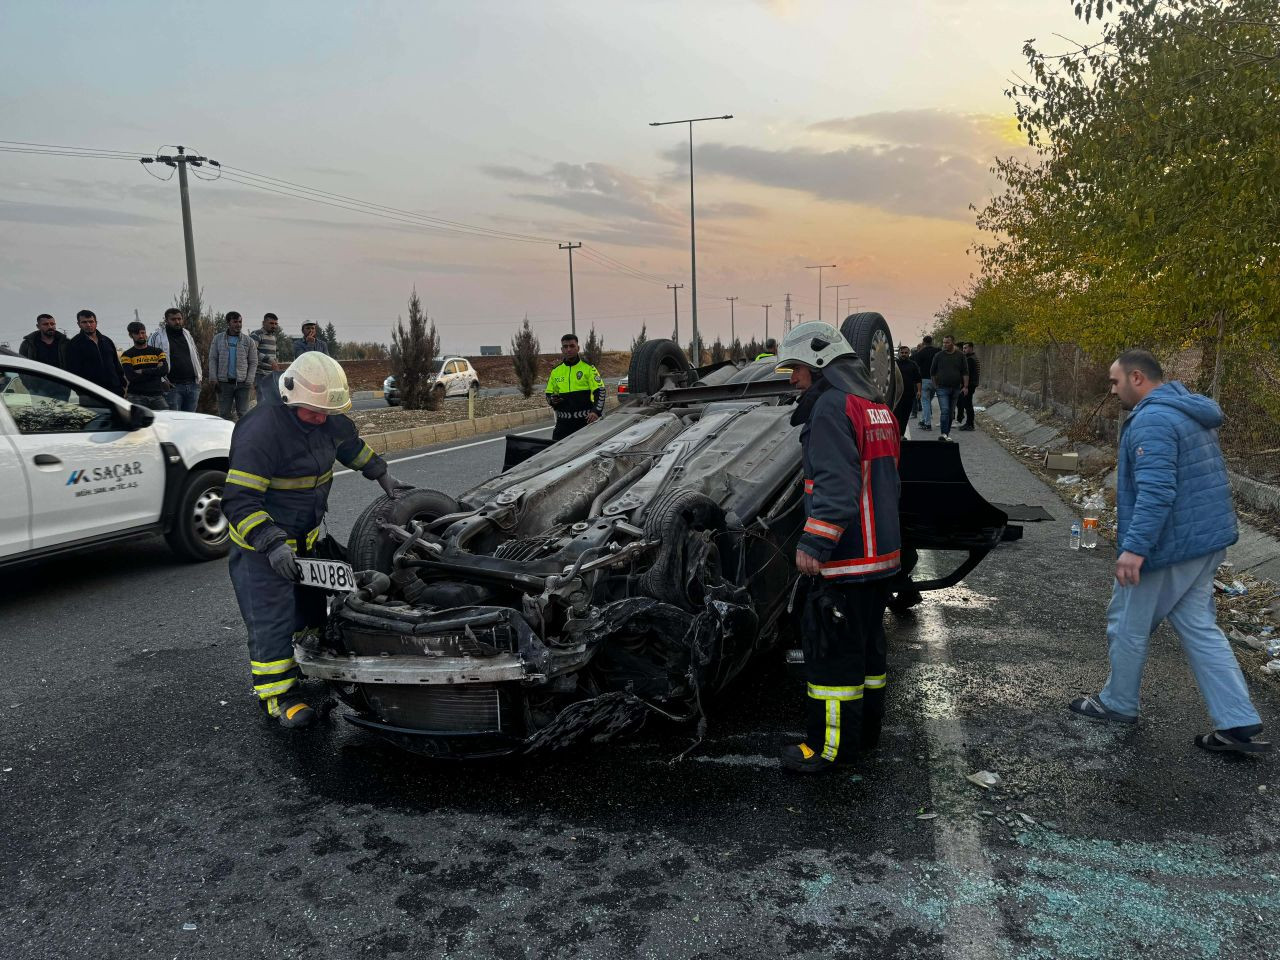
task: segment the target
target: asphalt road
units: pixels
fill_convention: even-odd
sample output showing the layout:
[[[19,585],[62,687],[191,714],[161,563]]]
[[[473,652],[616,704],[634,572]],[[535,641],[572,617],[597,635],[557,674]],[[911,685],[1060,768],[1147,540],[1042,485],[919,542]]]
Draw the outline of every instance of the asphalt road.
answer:
[[[1280,821],[1272,763],[1202,755],[1190,741],[1206,724],[1200,699],[1171,634],[1160,634],[1148,666],[1143,722],[1132,730],[1089,725],[1064,710],[1070,697],[1098,688],[1105,676],[1103,620],[1110,582],[1110,551],[1068,551],[1067,511],[1053,493],[982,433],[956,434],[973,481],[991,500],[1044,504],[1057,521],[1027,525],[1023,542],[1002,546],[961,586],[930,595],[912,615],[890,619],[889,717],[885,742],[856,772],[813,781],[783,775],[773,757],[798,728],[804,687],[769,657],[712,709],[708,739],[682,759],[690,731],[654,723],[629,743],[587,747],[533,764],[453,765],[406,756],[335,720],[307,734],[288,736],[259,720],[251,697],[240,621],[223,564],[178,566],[159,541],[114,548],[5,573],[0,642],[7,664],[0,731],[0,955],[7,959],[61,957],[903,957],[1047,958],[1276,956]],[[475,440],[394,464],[397,476],[455,493],[499,469],[501,442]],[[341,536],[376,488],[347,473],[335,480],[334,529]],[[1260,710],[1274,732],[1279,708],[1275,688],[1249,679]],[[990,794],[963,779],[984,768],[1004,778]]]
[[[514,386],[507,386],[485,387],[481,386],[479,396],[483,397],[498,396],[514,396],[519,394],[519,388]],[[353,409],[358,410],[378,409],[387,405],[385,399],[363,399],[352,401]],[[612,387],[616,386],[620,378],[605,378],[606,386]],[[545,382],[535,385],[535,394],[542,392],[545,388]]]

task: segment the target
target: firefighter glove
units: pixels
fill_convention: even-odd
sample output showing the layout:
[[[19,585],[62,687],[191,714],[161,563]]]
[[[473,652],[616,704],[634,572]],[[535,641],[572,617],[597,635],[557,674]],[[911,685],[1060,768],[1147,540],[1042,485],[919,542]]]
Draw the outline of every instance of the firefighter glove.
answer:
[[[287,543],[280,543],[268,553],[267,558],[272,568],[278,575],[291,582],[299,582],[301,578],[301,573],[298,567],[293,549]]]
[[[397,480],[388,471],[376,480],[381,487],[387,497],[393,500],[397,499],[405,493],[413,489],[413,485]]]

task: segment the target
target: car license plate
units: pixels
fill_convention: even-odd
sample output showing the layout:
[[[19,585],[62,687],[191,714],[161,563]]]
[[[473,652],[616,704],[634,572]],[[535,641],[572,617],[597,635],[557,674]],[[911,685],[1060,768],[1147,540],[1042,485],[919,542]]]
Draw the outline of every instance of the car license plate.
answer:
[[[353,568],[345,562],[304,558],[298,558],[296,561],[301,571],[301,585],[341,592],[353,592],[356,588]]]

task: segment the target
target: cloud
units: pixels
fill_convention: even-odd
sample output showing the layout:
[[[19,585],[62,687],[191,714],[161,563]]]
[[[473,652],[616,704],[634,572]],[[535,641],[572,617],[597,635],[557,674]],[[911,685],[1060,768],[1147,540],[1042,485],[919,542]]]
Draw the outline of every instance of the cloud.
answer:
[[[995,181],[989,171],[989,162],[934,147],[905,145],[854,145],[841,150],[825,151],[802,147],[778,150],[710,143],[698,148],[697,166],[702,173],[724,176],[764,186],[801,191],[818,199],[869,205],[897,214],[960,220],[970,219],[969,205],[989,195]],[[668,160],[678,162],[678,149],[664,154]]]
[[[515,167],[504,165],[485,165],[480,167],[480,171],[493,178],[517,182],[534,183],[543,182],[544,177],[524,171]]]
[[[809,129],[816,132],[849,136],[872,143],[928,147],[988,160],[996,155],[1006,155],[1026,148],[1025,140],[1018,131],[1014,117],[985,114],[957,114],[933,108],[880,112],[845,118],[836,118],[813,124]]]
[[[0,199],[0,221],[59,226],[148,226],[169,223],[165,220],[116,210],[82,206],[70,206],[13,201]]]

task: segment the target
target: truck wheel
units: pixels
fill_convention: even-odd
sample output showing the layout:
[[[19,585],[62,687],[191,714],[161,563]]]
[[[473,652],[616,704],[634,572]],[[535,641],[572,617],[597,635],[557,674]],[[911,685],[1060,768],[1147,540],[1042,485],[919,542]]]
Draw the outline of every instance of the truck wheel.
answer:
[[[226,473],[220,470],[207,469],[195,471],[187,477],[175,508],[176,512],[166,538],[171,549],[182,559],[193,562],[203,562],[227,556],[229,548],[229,522],[221,509]]]
[[[679,383],[680,376],[691,369],[689,362],[676,342],[666,339],[647,340],[633,355],[629,369],[628,393],[640,396],[649,396],[661,389],[668,377],[676,376]]]
[[[399,544],[379,529],[378,522],[388,522],[401,526],[412,520],[428,522],[462,510],[456,500],[440,492],[427,489],[414,489],[393,500],[384,495],[377,498],[362,512],[353,525],[347,547],[348,560],[355,570],[375,570],[389,574],[392,569],[392,557]]]
[[[869,371],[871,380],[884,398],[886,404],[892,408],[896,399],[894,375],[897,367],[891,333],[884,317],[879,312],[860,312],[849,316],[841,325],[840,331]]]

